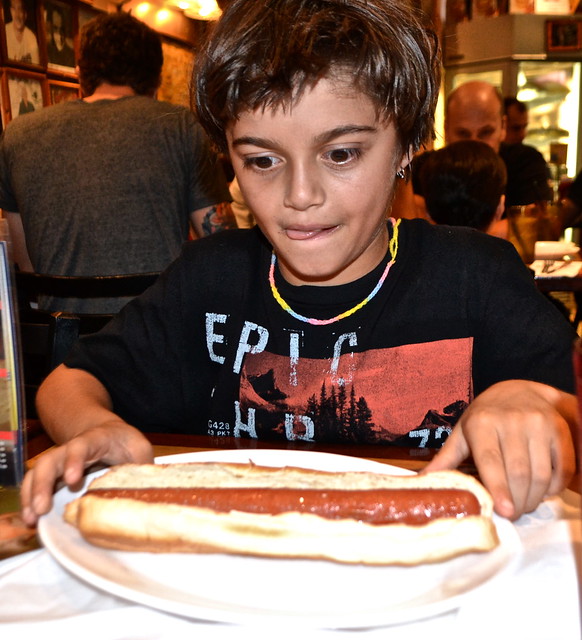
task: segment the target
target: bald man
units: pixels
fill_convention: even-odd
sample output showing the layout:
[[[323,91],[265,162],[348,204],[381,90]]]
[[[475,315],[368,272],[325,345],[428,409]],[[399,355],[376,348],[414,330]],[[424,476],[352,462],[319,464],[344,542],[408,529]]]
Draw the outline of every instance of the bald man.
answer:
[[[552,200],[552,192],[548,182],[550,175],[545,159],[535,148],[521,143],[508,145],[504,143],[506,132],[506,121],[503,98],[497,89],[487,82],[471,81],[457,87],[448,97],[445,110],[445,139],[447,144],[461,140],[478,140],[486,143],[500,154],[506,165],[507,173],[506,206],[529,204],[540,201]]]
[[[502,97],[492,85],[484,82],[473,81],[461,85],[450,94],[447,100],[445,112],[445,134],[446,144],[463,140],[477,140],[487,144],[498,153],[506,132],[506,119],[503,113],[503,104]]]

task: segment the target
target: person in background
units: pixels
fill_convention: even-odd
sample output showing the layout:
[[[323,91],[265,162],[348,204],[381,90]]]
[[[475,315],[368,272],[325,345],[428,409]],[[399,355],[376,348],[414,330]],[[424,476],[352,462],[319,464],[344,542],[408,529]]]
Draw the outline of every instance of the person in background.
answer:
[[[230,194],[232,198],[232,202],[231,207],[237,223],[238,228],[251,228],[255,223],[254,217],[248,206],[240,189],[237,178],[235,176],[234,179],[230,182],[229,187]]]
[[[508,96],[504,98],[504,111],[506,118],[506,134],[504,142],[510,145],[523,143],[526,136],[529,123],[529,117],[527,105],[523,102],[512,96]]]
[[[40,60],[38,44],[37,38],[34,32],[26,26],[26,21],[28,16],[26,8],[23,0],[10,0],[10,10],[11,20],[7,22],[5,26],[7,53],[9,59],[17,61],[39,64]]]
[[[86,25],[81,34],[79,74],[84,99],[54,105],[8,123],[0,144],[0,204],[9,223],[16,262],[21,269],[40,273],[72,276],[111,275],[162,271],[178,254],[187,237],[192,224],[197,238],[236,225],[230,209],[230,198],[223,170],[205,135],[188,109],[153,99],[161,78],[162,54],[160,35],[127,13],[101,14]],[[46,299],[42,303],[46,309],[91,313],[117,312],[125,300],[78,300]]]
[[[578,227],[582,226],[582,170],[568,186],[563,198],[559,202],[562,218],[565,227]]]
[[[453,143],[430,153],[420,168],[418,179],[428,214],[436,224],[470,227],[488,233],[503,214],[507,174],[504,163],[496,152],[487,143],[471,140],[466,140]]]
[[[566,486],[576,466],[572,438],[578,424],[571,351],[575,332],[536,288],[529,273],[511,244],[473,230],[435,225],[423,220],[387,219],[395,189],[412,154],[434,136],[434,111],[438,96],[441,64],[437,37],[408,3],[397,0],[235,0],[227,5],[197,57],[191,89],[198,119],[218,148],[229,153],[238,182],[257,223],[254,228],[229,231],[185,245],[182,254],[145,294],[129,303],[101,332],[82,338],[65,361],[42,383],[37,400],[41,422],[58,445],[40,457],[22,485],[23,518],[30,524],[49,509],[56,480],[75,485],[90,464],[152,461],[152,447],[143,432],[164,431],[289,442],[348,443],[439,449],[426,470],[454,468],[471,455],[500,515],[515,519]]]
[[[541,153],[534,148],[523,144],[505,144],[506,130],[506,120],[503,98],[497,89],[489,83],[478,81],[471,81],[457,87],[448,97],[445,107],[445,139],[447,144],[461,140],[478,140],[487,144],[499,153],[506,165],[507,172],[506,207],[552,201],[552,191],[549,183],[550,173],[546,162]]]

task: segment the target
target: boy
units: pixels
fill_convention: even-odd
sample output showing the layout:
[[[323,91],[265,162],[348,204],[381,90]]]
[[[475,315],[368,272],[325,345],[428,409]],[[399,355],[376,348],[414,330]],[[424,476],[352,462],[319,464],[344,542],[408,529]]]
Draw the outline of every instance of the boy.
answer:
[[[570,429],[575,425],[576,406],[570,360],[573,331],[539,293],[512,246],[474,231],[433,226],[423,221],[386,221],[397,177],[403,177],[408,159],[433,132],[433,112],[438,93],[437,41],[405,3],[393,0],[235,0],[225,11],[199,58],[193,86],[199,119],[216,143],[229,152],[244,197],[257,219],[257,228],[227,232],[192,243],[152,289],[129,305],[101,334],[85,339],[40,388],[37,407],[46,429],[61,446],[43,455],[22,483],[23,516],[29,524],[49,508],[56,478],[75,484],[88,464],[151,460],[151,447],[140,431],[182,431],[267,439],[391,443],[437,447],[451,434],[429,469],[455,467],[471,452],[481,477],[493,495],[497,512],[512,519],[537,506],[544,496],[561,490],[575,469]]]

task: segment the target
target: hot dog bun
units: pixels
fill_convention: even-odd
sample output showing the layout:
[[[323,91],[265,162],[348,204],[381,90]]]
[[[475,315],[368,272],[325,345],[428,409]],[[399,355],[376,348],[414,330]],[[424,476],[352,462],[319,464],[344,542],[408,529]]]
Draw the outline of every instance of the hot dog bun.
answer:
[[[499,543],[492,517],[492,499],[477,480],[460,472],[448,471],[416,476],[394,476],[365,472],[349,472],[333,473],[288,467],[272,468],[246,464],[216,462],[157,465],[124,464],[114,467],[93,481],[85,495],[66,506],[65,520],[76,526],[90,543],[115,549],[160,552],[215,552],[286,558],[314,558],[349,563],[410,565],[444,560],[464,553],[491,550]],[[275,515],[251,513],[240,511],[219,512],[212,509],[123,498],[105,498],[90,492],[96,489],[149,487],[254,487],[315,489],[319,490],[344,489],[456,488],[467,489],[476,496],[480,506],[480,514],[454,518],[439,518],[422,525],[395,524],[373,525],[354,519],[331,520],[311,513],[288,512]]]

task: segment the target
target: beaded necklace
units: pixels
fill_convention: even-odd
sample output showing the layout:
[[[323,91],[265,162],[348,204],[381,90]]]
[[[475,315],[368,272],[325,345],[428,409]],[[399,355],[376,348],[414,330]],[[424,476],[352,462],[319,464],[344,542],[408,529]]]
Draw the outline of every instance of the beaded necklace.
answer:
[[[309,318],[299,314],[293,310],[281,296],[275,284],[275,274],[276,256],[274,250],[272,254],[269,273],[269,282],[272,294],[277,303],[288,313],[295,318],[301,321],[314,325],[322,326],[332,324],[353,314],[365,306],[378,292],[381,288],[390,270],[391,266],[395,263],[398,250],[398,227],[400,223],[400,218],[396,221],[391,218],[392,226],[392,236],[389,241],[389,250],[391,259],[387,264],[377,284],[367,297],[350,309],[332,318],[322,320],[314,318]]]

